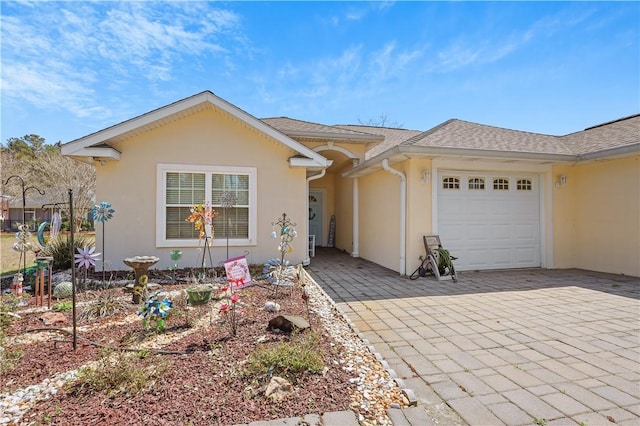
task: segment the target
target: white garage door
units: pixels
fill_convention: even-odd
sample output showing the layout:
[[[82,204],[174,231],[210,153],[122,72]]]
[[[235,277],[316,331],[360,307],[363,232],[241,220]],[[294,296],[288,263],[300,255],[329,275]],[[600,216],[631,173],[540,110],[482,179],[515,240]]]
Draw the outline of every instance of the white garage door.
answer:
[[[539,180],[537,175],[487,172],[452,171],[440,171],[438,186],[438,230],[443,246],[459,259],[454,262],[458,270],[473,270],[536,267],[541,266]]]

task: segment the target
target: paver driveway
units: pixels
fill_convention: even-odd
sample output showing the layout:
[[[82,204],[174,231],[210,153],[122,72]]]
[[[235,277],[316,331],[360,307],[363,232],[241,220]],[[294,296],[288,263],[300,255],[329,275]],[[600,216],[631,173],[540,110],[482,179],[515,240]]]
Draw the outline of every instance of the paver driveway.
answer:
[[[413,281],[370,262],[355,258],[333,249],[320,249],[307,269],[315,280],[329,295],[416,395],[435,424],[508,425],[544,424],[549,425],[640,425],[640,282],[635,278],[577,270],[545,270],[541,269],[461,273],[458,283],[425,277]]]

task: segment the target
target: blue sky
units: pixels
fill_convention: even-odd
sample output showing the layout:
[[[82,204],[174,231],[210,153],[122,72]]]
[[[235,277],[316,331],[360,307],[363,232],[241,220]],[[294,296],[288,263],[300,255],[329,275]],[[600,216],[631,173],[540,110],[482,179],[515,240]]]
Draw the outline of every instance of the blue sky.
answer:
[[[39,134],[50,143],[70,141],[207,89],[258,118],[283,116],[327,124],[359,124],[385,116],[388,124],[422,131],[454,118],[514,129],[550,134],[566,134],[640,111],[640,2],[168,2],[1,2],[1,141],[31,133]]]

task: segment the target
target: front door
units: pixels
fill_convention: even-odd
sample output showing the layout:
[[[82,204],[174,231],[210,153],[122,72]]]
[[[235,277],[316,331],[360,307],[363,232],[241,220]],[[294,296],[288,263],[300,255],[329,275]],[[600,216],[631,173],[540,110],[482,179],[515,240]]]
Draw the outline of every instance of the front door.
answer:
[[[308,217],[309,235],[315,235],[315,245],[322,246],[322,241],[323,231],[322,226],[323,222],[322,218],[323,204],[323,193],[319,191],[309,191],[309,215]]]

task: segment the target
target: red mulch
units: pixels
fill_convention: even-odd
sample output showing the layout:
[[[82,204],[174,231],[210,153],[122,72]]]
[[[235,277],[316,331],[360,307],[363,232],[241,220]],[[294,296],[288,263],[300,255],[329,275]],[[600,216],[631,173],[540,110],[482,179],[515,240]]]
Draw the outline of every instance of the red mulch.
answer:
[[[268,377],[248,378],[240,374],[244,362],[257,345],[257,339],[264,335],[269,345],[289,339],[289,335],[272,333],[266,329],[268,321],[276,315],[263,310],[269,292],[263,288],[254,286],[238,292],[244,306],[242,319],[235,337],[218,320],[161,349],[189,352],[183,355],[150,355],[150,362],[161,359],[169,364],[168,370],[149,388],[136,395],[93,393],[68,387],[60,391],[51,399],[37,403],[21,420],[26,423],[44,423],[64,425],[106,424],[111,425],[140,424],[185,425],[225,425],[306,415],[348,409],[354,385],[349,383],[350,375],[339,367],[340,354],[316,317],[311,313],[310,322],[314,331],[321,331],[321,342],[317,348],[327,367],[325,374],[304,376],[294,383],[295,393],[282,403],[274,402],[265,397],[263,393]],[[115,326],[95,327],[98,323],[118,321],[137,310],[135,306],[127,305],[126,312],[104,319],[78,322],[78,326],[91,326],[90,330],[78,334],[86,339],[78,339],[77,351],[72,348],[70,335],[56,334],[44,341],[12,347],[22,351],[23,356],[14,370],[0,376],[1,392],[11,392],[32,384],[37,384],[57,373],[73,370],[98,358],[99,350],[87,341],[91,341],[110,346],[135,347],[142,336],[144,341],[153,338],[152,333],[142,333],[141,320]],[[300,290],[296,289],[290,297],[278,298],[283,314],[307,317]],[[37,313],[25,314],[11,326],[7,336],[14,336],[42,326]],[[185,331],[185,320],[180,316],[168,320],[166,335]],[[211,305],[193,308],[192,317],[209,316]],[[67,312],[65,328],[71,327],[71,312]],[[181,287],[164,285],[166,291]]]

